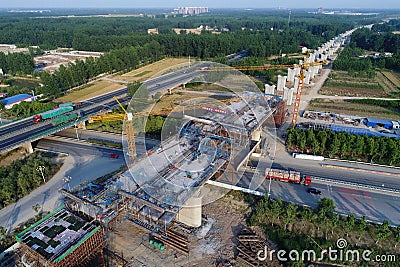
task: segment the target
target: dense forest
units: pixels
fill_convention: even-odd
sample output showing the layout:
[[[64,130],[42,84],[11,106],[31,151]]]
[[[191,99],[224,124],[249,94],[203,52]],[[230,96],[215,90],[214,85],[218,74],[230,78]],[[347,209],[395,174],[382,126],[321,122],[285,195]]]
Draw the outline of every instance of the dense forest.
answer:
[[[45,49],[60,47],[65,47],[84,50],[107,51],[128,46],[142,45],[155,40],[165,47],[166,52],[172,55],[176,55],[180,52],[183,56],[189,55],[201,57],[200,51],[196,52],[196,48],[200,48],[202,44],[206,44],[210,49],[208,53],[213,54],[216,47],[213,43],[221,45],[222,49],[229,50],[235,47],[234,52],[254,46],[262,45],[268,48],[272,45],[282,48],[284,52],[290,52],[292,46],[303,45],[316,48],[322,40],[327,40],[348,29],[352,28],[357,24],[366,24],[376,21],[367,17],[359,18],[351,18],[344,16],[318,16],[302,11],[292,12],[292,19],[288,25],[287,11],[263,11],[239,12],[223,10],[225,11],[184,18],[180,16],[176,17],[160,15],[145,17],[116,17],[112,18],[86,17],[42,17],[16,15],[12,17],[8,14],[0,19],[0,43],[14,43],[20,46],[38,45]],[[201,37],[192,35],[177,37],[171,28],[194,28],[203,25],[220,30],[225,29],[221,35],[211,35],[206,37],[207,41]],[[147,28],[158,28],[160,35],[147,35]],[[235,39],[231,34],[238,35]],[[267,50],[265,53],[274,54]]]
[[[38,45],[43,49],[63,47],[81,50],[102,51],[107,52],[98,59],[78,60],[60,68],[52,74],[44,72],[38,73],[44,86],[38,88],[38,92],[48,96],[59,96],[67,90],[86,83],[100,74],[133,69],[141,65],[153,62],[166,56],[191,56],[203,59],[212,59],[224,63],[224,56],[247,49],[250,58],[259,59],[278,54],[298,52],[300,46],[316,48],[322,43],[341,33],[358,25],[374,22],[371,18],[354,18],[335,16],[323,17],[301,11],[293,12],[291,20],[288,24],[286,11],[264,11],[251,13],[234,11],[221,13],[213,13],[191,17],[167,17],[163,15],[136,17],[61,17],[41,15],[7,14],[0,19],[0,43],[16,44],[20,46]],[[8,55],[0,54],[0,67],[7,73],[33,73],[33,50],[30,55],[18,53]],[[193,28],[201,25],[216,29],[219,34],[213,34],[209,31],[203,30],[201,35],[191,34],[176,34],[171,28]],[[146,34],[148,28],[158,28],[160,34],[152,35]],[[243,61],[237,64],[246,64],[250,62]],[[272,71],[266,74],[271,78]]]
[[[0,209],[14,202],[23,197],[44,183],[40,172],[36,170],[39,166],[44,166],[43,172],[46,179],[50,179],[56,172],[60,168],[60,164],[54,165],[52,162],[52,154],[46,157],[41,153],[37,153],[37,152],[22,160],[16,160],[10,166],[0,168]]]
[[[316,155],[321,155],[330,158],[338,158],[352,160],[361,160],[366,162],[370,162],[395,166],[400,166],[400,140],[395,138],[381,137],[372,136],[372,137],[356,135],[350,134],[346,132],[335,132],[327,130],[310,130],[312,129],[303,130],[299,128],[295,129],[292,128],[287,131],[287,138],[286,142],[288,149],[292,151],[304,153],[304,152]]]
[[[35,65],[33,60],[33,56],[31,54],[19,53],[3,54],[5,53],[0,52],[0,69],[2,69],[3,73],[6,73],[14,75],[15,74],[29,74],[33,72]]]
[[[110,51],[97,59],[89,58],[85,61],[80,60],[76,60],[75,63],[71,63],[66,66],[62,65],[59,69],[52,74],[45,72],[40,72],[41,79],[44,86],[39,88],[39,92],[46,95],[55,96],[59,95],[69,89],[73,87],[87,83],[91,79],[102,73],[108,73],[135,68],[142,64],[147,64],[162,58],[163,56],[163,49],[157,42],[152,42],[140,47],[127,47]]]
[[[372,71],[376,68],[385,68],[400,71],[400,35],[391,33],[400,27],[400,22],[394,20],[387,23],[374,25],[371,30],[367,28],[357,29],[352,35],[350,45],[344,49],[334,63],[334,69],[338,70],[355,71],[361,71],[368,72]],[[380,54],[379,56],[369,57],[363,57],[366,53],[366,51],[372,51]],[[384,52],[394,54],[390,56],[384,56]]]

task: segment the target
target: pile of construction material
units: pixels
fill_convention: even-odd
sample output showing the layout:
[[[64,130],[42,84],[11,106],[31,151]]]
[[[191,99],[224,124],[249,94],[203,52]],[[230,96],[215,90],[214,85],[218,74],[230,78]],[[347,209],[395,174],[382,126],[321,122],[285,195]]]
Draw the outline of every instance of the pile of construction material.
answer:
[[[238,253],[236,261],[244,266],[249,266],[253,267],[260,266],[282,266],[276,258],[270,260],[269,256],[263,261],[259,259],[259,251],[263,251],[262,256],[264,256],[265,251],[271,251],[273,250],[268,242],[267,242],[254,233],[251,229],[245,228],[237,237],[239,244],[237,247]]]

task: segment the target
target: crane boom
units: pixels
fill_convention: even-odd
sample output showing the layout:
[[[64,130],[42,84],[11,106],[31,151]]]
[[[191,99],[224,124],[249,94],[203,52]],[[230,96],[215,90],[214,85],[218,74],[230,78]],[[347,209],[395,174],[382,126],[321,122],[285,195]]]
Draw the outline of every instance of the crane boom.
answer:
[[[125,132],[127,140],[129,152],[129,157],[131,158],[131,162],[133,162],[136,154],[136,149],[134,136],[133,123],[133,117],[132,113],[127,112],[127,111],[120,102],[116,96],[113,97],[120,106],[124,112],[125,114],[124,118],[125,120]]]

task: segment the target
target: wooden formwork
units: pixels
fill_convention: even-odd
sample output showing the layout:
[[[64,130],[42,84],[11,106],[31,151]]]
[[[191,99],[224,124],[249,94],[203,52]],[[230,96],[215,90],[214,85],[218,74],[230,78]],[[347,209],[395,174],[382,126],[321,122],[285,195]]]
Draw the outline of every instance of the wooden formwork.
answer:
[[[163,243],[164,245],[169,247],[185,255],[189,255],[189,250],[188,246],[189,244],[188,237],[179,233],[175,232],[171,230],[167,230],[167,232],[163,233],[154,233],[152,234],[153,238]]]
[[[283,266],[276,259],[270,260],[269,257],[264,261],[261,261],[258,257],[259,251],[263,251],[262,256],[265,250],[272,251],[272,249],[268,243],[262,239],[249,229],[245,228],[238,236],[237,238],[239,245],[237,246],[238,254],[236,259],[238,263],[242,264],[242,266],[258,267],[261,266]]]
[[[64,267],[81,266],[85,266],[85,264],[91,260],[97,255],[102,252],[106,244],[105,236],[103,230],[104,229],[100,229],[73,251],[69,254],[62,260],[53,265],[56,267]]]
[[[103,252],[106,242],[104,234],[103,229],[100,229],[77,247],[74,249],[62,259],[58,261],[51,261],[47,260],[41,255],[37,252],[28,246],[22,243],[18,253],[20,262],[33,263],[29,266],[34,267],[68,267],[87,266],[90,261]]]

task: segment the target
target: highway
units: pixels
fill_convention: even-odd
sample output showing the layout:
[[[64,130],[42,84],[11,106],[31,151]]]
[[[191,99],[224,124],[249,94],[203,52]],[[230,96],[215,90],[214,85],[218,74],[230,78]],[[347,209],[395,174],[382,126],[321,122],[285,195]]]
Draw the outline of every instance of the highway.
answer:
[[[49,121],[45,121],[34,124],[32,118],[30,119],[17,122],[0,127],[0,151],[6,151],[16,147],[24,142],[29,140],[32,141],[32,136],[36,136],[35,140],[40,139],[40,134],[48,135],[48,132],[53,133],[62,130],[61,127],[56,128],[51,125]],[[163,92],[187,82],[199,76],[204,75],[204,73],[198,70],[203,67],[209,66],[209,63],[194,64],[189,68],[173,72],[148,80],[144,82],[148,89],[150,94],[154,94],[157,92]],[[119,104],[112,97],[117,96],[122,103],[127,103],[131,98],[126,95],[127,91],[127,88],[123,88],[110,93],[106,94],[81,102],[79,110],[83,111],[85,116],[90,116],[115,107]]]
[[[23,222],[36,215],[32,208],[36,204],[41,205],[45,211],[50,211],[62,204],[61,196],[57,190],[68,187],[63,178],[68,176],[72,177],[71,181],[69,185],[72,188],[84,182],[91,181],[99,177],[112,172],[125,165],[124,159],[122,156],[123,151],[93,145],[75,140],[68,140],[57,137],[48,137],[40,140],[37,147],[41,149],[65,153],[69,155],[62,159],[64,164],[58,173],[48,182],[21,199],[16,203],[8,206],[0,211],[0,224],[8,229],[14,227]],[[152,145],[155,145],[159,142],[146,140],[146,144],[150,149]],[[109,153],[117,153],[121,156],[117,159],[113,159],[109,157]],[[145,151],[139,149],[137,152],[139,156],[144,154]],[[143,143],[142,138],[137,138],[137,143]]]
[[[321,190],[322,194],[318,195],[307,193],[307,186],[276,181],[272,179],[271,184],[271,198],[276,199],[280,198],[286,202],[292,202],[301,206],[316,208],[319,200],[324,197],[330,198],[334,200],[337,213],[345,215],[353,214],[359,217],[366,216],[368,220],[375,222],[381,222],[386,219],[393,225],[400,225],[399,209],[400,203],[400,194],[390,194],[383,192],[379,192],[371,190],[361,189],[327,183],[322,183],[314,181],[311,187]],[[261,180],[258,178],[253,178],[254,172],[247,168],[241,179],[235,179],[235,185],[244,188],[249,188],[252,180]],[[255,190],[266,194],[268,193],[269,179],[262,179],[262,184]],[[220,182],[227,184],[233,184],[229,175],[227,176],[221,176]]]

